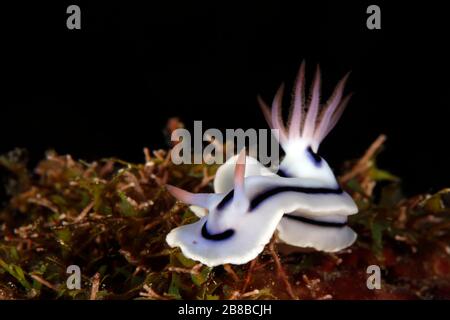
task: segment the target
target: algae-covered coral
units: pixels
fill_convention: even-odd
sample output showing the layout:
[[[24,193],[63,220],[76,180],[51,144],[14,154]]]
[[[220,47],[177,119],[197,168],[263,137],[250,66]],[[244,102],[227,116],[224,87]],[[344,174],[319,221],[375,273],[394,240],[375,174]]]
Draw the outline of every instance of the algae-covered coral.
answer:
[[[2,179],[0,222],[0,299],[295,299],[411,299],[450,298],[450,190],[443,190],[433,195],[419,195],[408,198],[403,197],[398,178],[376,167],[376,157],[384,142],[381,135],[358,161],[350,161],[343,166],[340,182],[358,203],[361,213],[351,218],[350,224],[359,234],[358,241],[349,249],[333,254],[295,248],[272,241],[258,258],[242,266],[228,265],[210,268],[184,257],[179,250],[169,248],[164,240],[167,233],[176,226],[193,222],[197,218],[186,206],[175,201],[164,188],[169,183],[195,192],[211,190],[210,183],[217,167],[213,165],[175,165],[170,162],[170,151],[159,150],[151,152],[145,148],[142,163],[131,163],[111,158],[89,163],[50,151],[32,172],[28,169],[25,150],[15,150],[0,157],[0,171]],[[373,290],[367,288],[367,268],[373,264],[381,267],[381,287]],[[69,289],[67,268],[72,265],[81,267],[81,289]]]

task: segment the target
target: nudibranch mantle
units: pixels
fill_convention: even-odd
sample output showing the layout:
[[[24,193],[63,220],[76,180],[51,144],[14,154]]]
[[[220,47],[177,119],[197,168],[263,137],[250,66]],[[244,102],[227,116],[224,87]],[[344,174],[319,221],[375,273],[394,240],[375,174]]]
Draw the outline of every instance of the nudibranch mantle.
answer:
[[[280,130],[279,141],[286,155],[281,162],[277,175],[254,159],[245,155],[245,149],[237,156],[231,158],[217,170],[214,185],[215,193],[207,194],[193,194],[169,185],[168,190],[178,199],[191,205],[192,211],[201,218],[197,222],[173,229],[167,236],[166,240],[171,247],[179,247],[186,256],[209,266],[224,264],[243,264],[255,258],[269,241],[276,229],[280,240],[288,244],[301,247],[308,247],[331,252],[338,251],[352,244],[356,238],[356,234],[347,224],[347,216],[358,212],[357,206],[349,195],[341,189],[331,169],[325,160],[317,154],[320,143],[336,124],[350,97],[342,98],[347,75],[339,82],[333,94],[324,107],[319,106],[320,73],[318,68],[312,87],[308,107],[304,100],[304,63],[302,63],[295,87],[288,129],[282,122],[280,110],[282,87],[278,90],[271,109],[259,98],[263,112],[271,128]]]

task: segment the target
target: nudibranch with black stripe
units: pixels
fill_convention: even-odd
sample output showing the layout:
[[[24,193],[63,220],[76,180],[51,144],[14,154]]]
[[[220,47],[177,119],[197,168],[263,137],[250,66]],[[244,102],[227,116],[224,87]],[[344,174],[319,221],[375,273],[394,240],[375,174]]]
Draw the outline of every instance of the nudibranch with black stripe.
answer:
[[[255,258],[270,240],[281,221],[284,213],[298,210],[304,213],[303,218],[310,212],[315,212],[315,208],[319,207],[331,215],[340,213],[346,210],[349,204],[344,201],[339,201],[342,197],[341,190],[322,188],[317,180],[308,180],[297,178],[281,178],[276,175],[256,175],[245,177],[246,159],[244,149],[237,158],[234,173],[234,187],[227,192],[219,193],[191,193],[170,185],[167,186],[168,191],[179,200],[185,203],[208,209],[209,214],[203,216],[197,222],[175,228],[167,235],[166,240],[171,247],[180,247],[185,256],[209,266],[215,266],[228,263],[235,264],[243,264]],[[335,201],[323,201],[324,195]]]
[[[215,266],[228,263],[235,264],[243,264],[255,258],[270,240],[277,227],[286,208],[275,201],[271,201],[263,197],[267,188],[276,188],[280,186],[277,177],[269,176],[254,176],[245,178],[245,149],[243,149],[236,162],[234,173],[234,188],[224,193],[203,193],[193,194],[173,186],[167,186],[168,191],[175,197],[182,202],[208,209],[209,214],[204,216],[197,222],[175,228],[167,235],[166,240],[171,247],[180,247],[185,256],[209,266]],[[289,206],[292,211],[297,208],[302,199],[294,193],[282,192],[278,195],[284,195],[284,201],[293,203]]]
[[[319,99],[320,89],[320,74],[318,69],[311,91],[308,108],[304,100],[304,64],[302,64],[296,84],[288,129],[284,126],[280,112],[282,88],[276,93],[271,112],[260,98],[263,111],[271,127],[279,130],[279,141],[286,154],[281,164],[278,174],[273,173],[253,158],[245,156],[245,151],[241,151],[240,155],[231,158],[217,171],[214,183],[215,193],[205,194],[193,194],[172,186],[166,187],[176,198],[188,204],[200,220],[194,223],[173,229],[167,236],[166,240],[171,247],[179,247],[186,256],[209,266],[224,264],[243,264],[255,258],[270,240],[277,228],[280,240],[292,245],[302,247],[310,247],[320,250],[332,252],[340,250],[352,244],[356,238],[354,231],[347,226],[347,217],[358,210],[352,198],[341,189],[332,171],[326,161],[317,154],[320,143],[335,125],[350,97],[342,98],[346,77],[340,81],[325,107],[321,108]]]
[[[294,89],[290,114],[287,128],[283,122],[280,109],[283,93],[283,86],[278,90],[273,101],[271,111],[262,99],[258,97],[259,102],[270,127],[278,130],[280,144],[285,153],[285,157],[280,163],[278,175],[287,179],[300,179],[299,187],[307,187],[306,194],[315,194],[319,200],[314,206],[299,208],[292,212],[286,211],[278,227],[280,239],[289,244],[302,247],[312,247],[316,249],[331,252],[340,250],[351,245],[356,240],[356,233],[347,226],[347,216],[358,212],[357,206],[349,195],[342,190],[327,162],[317,154],[320,144],[337,123],[350,98],[350,95],[343,97],[343,93],[348,74],[338,83],[332,95],[324,106],[320,106],[320,70],[318,66],[307,104],[305,100],[305,64],[302,63]]]
[[[331,252],[338,251],[351,245],[356,240],[356,234],[347,224],[347,216],[357,213],[358,209],[350,196],[341,189],[332,171],[326,161],[317,154],[320,143],[336,124],[349,100],[350,96],[343,98],[343,91],[347,76],[342,79],[336,87],[332,96],[323,108],[319,105],[320,83],[320,73],[318,68],[311,91],[308,109],[304,100],[304,79],[305,67],[302,63],[294,90],[289,122],[289,129],[286,129],[281,118],[281,108],[282,88],[277,92],[270,111],[266,104],[259,98],[263,112],[270,126],[274,129],[278,129],[280,143],[286,154],[278,171],[278,175],[282,181],[288,180],[295,181],[295,185],[307,200],[298,208],[292,212],[286,211],[277,228],[280,240],[292,245],[300,247],[310,247],[320,250]],[[229,159],[218,169],[214,182],[215,192],[223,193],[232,189],[232,168],[236,161],[236,156]],[[268,176],[276,175],[253,158],[247,156],[246,176],[259,175]],[[207,211],[192,205],[192,210],[199,216],[205,215]],[[271,197],[271,201],[276,201],[282,206],[277,197]],[[270,195],[273,191],[268,190],[266,196]],[[313,203],[312,198],[318,200]]]

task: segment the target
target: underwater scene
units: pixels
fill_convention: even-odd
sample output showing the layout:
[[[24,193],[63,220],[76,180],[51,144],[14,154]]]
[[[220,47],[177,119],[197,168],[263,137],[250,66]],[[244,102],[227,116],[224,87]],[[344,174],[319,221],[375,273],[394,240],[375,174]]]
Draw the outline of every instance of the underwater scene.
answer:
[[[448,144],[448,50],[443,40],[450,34],[441,9],[394,5],[383,2],[273,2],[245,7],[191,3],[101,4],[75,2],[10,5],[4,44],[7,57],[2,77],[6,80],[1,100],[0,187],[0,300],[380,300],[450,300],[450,184]],[[204,311],[183,303],[178,315],[200,315]],[[255,307],[232,312],[255,314]],[[415,24],[413,16],[427,23]]]

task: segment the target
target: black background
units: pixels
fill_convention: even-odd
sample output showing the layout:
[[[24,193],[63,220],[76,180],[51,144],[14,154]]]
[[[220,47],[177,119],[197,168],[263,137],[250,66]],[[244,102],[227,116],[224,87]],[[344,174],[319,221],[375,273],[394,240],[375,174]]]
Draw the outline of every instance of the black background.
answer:
[[[267,128],[256,102],[257,93],[270,102],[281,81],[290,88],[302,59],[307,61],[307,76],[310,80],[316,64],[320,62],[323,78],[323,96],[327,98],[336,83],[348,70],[353,71],[347,87],[354,95],[338,126],[322,144],[320,152],[336,170],[344,160],[359,157],[381,132],[388,136],[386,147],[380,158],[380,165],[402,177],[407,193],[435,191],[450,184],[448,172],[449,83],[448,14],[443,6],[428,1],[418,4],[396,1],[336,1],[248,2],[246,6],[190,2],[148,1],[144,4],[128,2],[33,2],[1,6],[2,93],[0,99],[0,152],[17,147],[28,148],[32,161],[37,161],[49,147],[87,160],[115,155],[130,161],[143,161],[142,147],[163,148],[167,146],[162,130],[168,117],[179,116],[188,127],[196,120],[203,120],[203,128]],[[366,9],[371,3],[381,6],[382,30],[366,29]],[[68,30],[66,9],[69,4],[80,4],[82,30]]]

